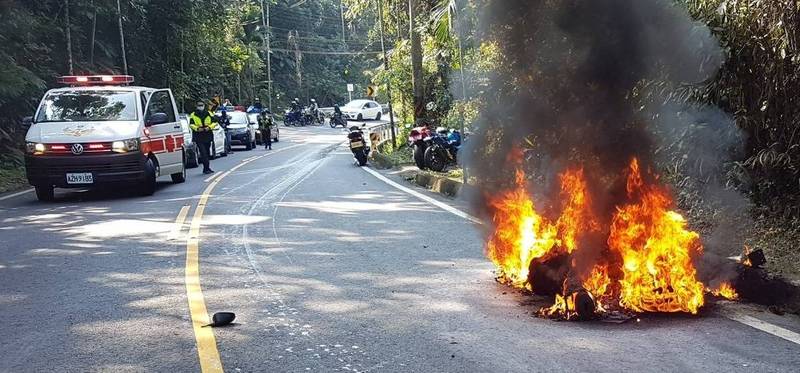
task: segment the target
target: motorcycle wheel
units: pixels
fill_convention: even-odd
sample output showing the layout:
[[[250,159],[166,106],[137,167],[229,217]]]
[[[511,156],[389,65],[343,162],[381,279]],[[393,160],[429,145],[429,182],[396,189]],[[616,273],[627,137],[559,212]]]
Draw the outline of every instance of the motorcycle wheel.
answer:
[[[426,170],[425,153],[425,146],[416,144],[413,147],[413,155],[414,161],[416,165],[420,170]]]
[[[329,124],[331,128],[335,128],[336,127],[336,123],[332,118],[329,123]]]
[[[444,171],[447,165],[447,156],[445,150],[440,147],[436,146],[432,146],[425,150],[424,157],[426,165],[432,170],[438,172]]]
[[[367,163],[367,156],[364,150],[360,149],[354,153],[354,155],[357,161],[359,166],[365,166]]]

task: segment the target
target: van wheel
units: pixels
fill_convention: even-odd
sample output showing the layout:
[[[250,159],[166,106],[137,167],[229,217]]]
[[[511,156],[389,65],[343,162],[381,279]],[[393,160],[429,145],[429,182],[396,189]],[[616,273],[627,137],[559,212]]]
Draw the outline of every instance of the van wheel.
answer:
[[[185,164],[182,168],[181,172],[172,174],[171,175],[172,182],[177,184],[182,183],[186,181],[186,167]],[[185,154],[184,152],[184,156],[185,158]]]
[[[43,185],[41,186],[35,186],[35,190],[36,194],[38,200],[44,202],[50,202],[54,200],[54,187],[50,185],[50,186]]]
[[[156,168],[153,160],[148,158],[146,162],[144,167],[145,175],[144,182],[140,191],[142,196],[150,196],[154,194],[156,189]]]
[[[186,159],[187,159],[185,167],[188,168],[195,168],[199,165],[197,152],[198,153],[196,147],[194,152],[185,153],[187,154]]]

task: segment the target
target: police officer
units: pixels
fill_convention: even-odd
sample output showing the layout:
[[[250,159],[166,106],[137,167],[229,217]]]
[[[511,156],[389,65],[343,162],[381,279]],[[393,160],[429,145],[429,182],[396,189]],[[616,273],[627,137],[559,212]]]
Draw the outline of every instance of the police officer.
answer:
[[[217,127],[217,118],[208,111],[204,102],[198,101],[196,106],[196,110],[191,113],[189,117],[190,127],[193,132],[193,140],[198,147],[200,154],[204,174],[209,174],[214,172],[210,167],[209,161],[211,149],[211,144],[213,140],[213,132]]]
[[[266,150],[272,150],[272,138],[271,133],[273,122],[270,111],[266,109],[260,113],[259,112],[258,121],[259,129],[262,135],[262,139],[265,145]]]
[[[261,103],[259,98],[255,98],[253,103],[248,111],[250,114],[250,112],[255,113],[261,113],[264,109],[263,104]]]

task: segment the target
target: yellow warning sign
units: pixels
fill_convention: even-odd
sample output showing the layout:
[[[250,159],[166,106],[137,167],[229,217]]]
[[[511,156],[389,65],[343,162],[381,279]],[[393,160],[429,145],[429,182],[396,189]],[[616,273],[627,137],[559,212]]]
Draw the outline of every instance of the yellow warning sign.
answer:
[[[381,133],[370,133],[370,146],[372,150],[373,151],[377,152],[377,147],[378,145],[381,141]]]
[[[373,86],[371,85],[367,87],[367,95],[368,97],[372,97],[374,96],[376,92],[376,88]]]

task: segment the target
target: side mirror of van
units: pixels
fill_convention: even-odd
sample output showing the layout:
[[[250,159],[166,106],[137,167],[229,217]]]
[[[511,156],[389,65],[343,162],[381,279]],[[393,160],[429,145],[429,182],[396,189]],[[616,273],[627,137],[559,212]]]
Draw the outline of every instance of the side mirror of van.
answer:
[[[151,115],[147,121],[145,126],[151,126],[156,125],[163,124],[168,122],[168,117],[166,113],[164,113],[159,112]]]
[[[22,127],[28,129],[26,128],[30,128],[33,123],[33,117],[31,116],[27,116],[22,119]]]

